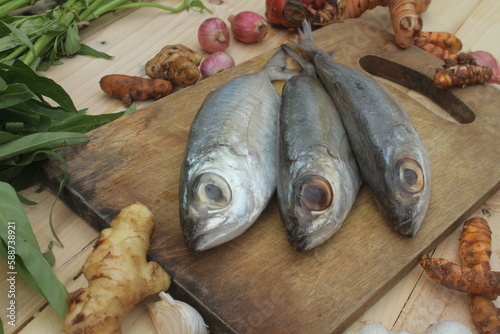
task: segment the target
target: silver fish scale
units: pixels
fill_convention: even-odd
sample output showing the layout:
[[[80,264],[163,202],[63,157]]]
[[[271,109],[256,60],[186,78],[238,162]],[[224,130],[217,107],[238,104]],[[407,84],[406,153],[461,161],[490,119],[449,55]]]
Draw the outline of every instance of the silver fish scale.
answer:
[[[385,88],[377,83],[371,78],[354,69],[335,62],[318,60],[317,63],[319,76],[336,92],[332,97],[339,107],[339,112],[343,115],[342,120],[351,133],[356,133],[360,135],[350,137],[351,145],[356,146],[355,151],[360,164],[367,163],[373,169],[362,169],[365,179],[374,182],[378,179],[374,175],[381,175],[377,169],[385,170],[393,163],[390,159],[394,150],[403,148],[410,152],[416,148],[426,150],[416,130],[402,107]],[[323,57],[321,53],[316,57]],[[365,83],[370,80],[374,83]]]
[[[351,208],[361,183],[361,178],[340,117],[332,100],[316,77],[310,73],[290,78],[284,86],[280,114],[279,138],[281,155],[278,176],[278,200],[281,216],[287,230],[289,241],[300,251],[306,251],[325,241],[339,229]],[[328,183],[333,193],[332,203],[321,212],[312,212],[299,204],[301,182],[309,176],[320,177]]]
[[[194,250],[205,250],[216,246],[235,238],[249,228],[266,206],[276,187],[277,135],[278,114],[281,99],[271,83],[272,76],[271,71],[266,69],[257,73],[237,77],[210,93],[205,100],[194,119],[188,140],[185,159],[182,169],[179,200],[181,225],[188,247]]]
[[[235,154],[243,156],[259,154],[260,150],[266,150],[270,147],[269,142],[273,140],[277,119],[276,110],[279,106],[280,98],[264,72],[241,76],[229,82],[216,91],[212,91],[203,104],[195,118],[190,133],[190,146],[187,152],[187,160],[190,164],[199,159],[199,155],[204,155],[218,146],[228,146]]]
[[[346,136],[346,134],[338,114],[330,111],[335,108],[329,96],[324,91],[323,87],[314,83],[319,83],[311,77],[294,77],[287,82],[283,95],[292,95],[282,101],[283,109],[288,111],[283,113],[280,121],[287,130],[283,135],[284,152],[287,156],[288,160],[292,161],[296,160],[302,155],[315,146],[324,146],[330,155],[339,158],[338,149],[334,144],[342,141],[342,137]],[[294,124],[300,124],[300,126],[294,126]],[[290,112],[294,110],[299,112]]]
[[[333,61],[323,52],[312,49],[317,73],[319,77],[337,106],[364,179],[371,188],[380,207],[398,231],[407,236],[413,236],[419,228],[425,215],[428,206],[430,194],[430,163],[427,149],[400,103],[392,96],[386,88],[378,84],[374,79],[355,69]],[[399,185],[397,179],[401,177],[397,168],[399,159],[407,159],[416,161],[421,167],[424,185],[422,190],[410,196],[406,195]]]

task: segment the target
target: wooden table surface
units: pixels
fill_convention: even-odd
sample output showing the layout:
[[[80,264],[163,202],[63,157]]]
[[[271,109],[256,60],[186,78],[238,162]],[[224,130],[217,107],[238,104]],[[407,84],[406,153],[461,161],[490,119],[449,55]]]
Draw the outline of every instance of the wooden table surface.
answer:
[[[143,65],[165,45],[181,43],[203,54],[197,42],[197,27],[206,18],[217,16],[226,20],[230,14],[248,10],[264,14],[265,0],[238,1],[234,0],[222,0],[220,5],[203,0],[214,13],[199,13],[192,11],[172,14],[151,8],[117,12],[101,18],[82,31],[83,42],[94,48],[115,56],[111,61],[82,56],[64,60],[64,64],[52,68],[43,74],[58,82],[70,95],[78,108],[88,108],[88,113],[95,114],[115,112],[124,109],[120,101],[109,98],[100,90],[98,82],[102,76],[114,73],[145,76]],[[423,333],[430,323],[442,320],[460,321],[477,333],[469,312],[466,295],[443,288],[431,281],[418,265],[383,297],[367,310],[346,332],[351,332],[368,322],[378,322],[390,329],[405,330],[413,334]],[[463,42],[463,50],[487,50],[500,60],[500,0],[433,0],[428,10],[422,15],[425,31],[444,31],[455,33]],[[55,271],[70,292],[85,285],[86,281],[81,274],[82,265],[93,248],[98,233],[60,201],[55,204],[53,215],[55,227],[64,247],[54,246],[54,253],[56,257]],[[16,282],[16,327],[7,324],[5,310],[0,313],[6,333],[61,333],[62,320],[46,302],[19,278]],[[52,239],[47,219],[55,197],[48,191],[35,194],[35,189],[29,189],[22,194],[39,203],[25,208],[43,251]],[[493,270],[500,270],[500,191],[492,196],[475,214],[487,219],[493,232],[493,253],[491,262]],[[262,42],[251,45],[233,42],[227,52],[233,56],[237,64],[278,46],[286,40],[276,33],[289,34],[273,28]],[[144,303],[139,303],[128,316],[123,325],[123,333],[155,333]],[[442,257],[458,262],[458,244],[461,231],[460,226],[433,251],[433,256]],[[380,7],[365,14],[362,18],[389,31],[391,27],[387,9]],[[414,92],[405,91],[431,110],[441,115],[440,110],[425,98]],[[6,310],[8,298],[0,298],[0,309]],[[181,1],[156,1],[176,7]],[[0,295],[7,296],[7,284],[1,284]],[[0,261],[0,272],[8,273],[5,261]],[[139,102],[138,107],[145,106],[148,102]]]

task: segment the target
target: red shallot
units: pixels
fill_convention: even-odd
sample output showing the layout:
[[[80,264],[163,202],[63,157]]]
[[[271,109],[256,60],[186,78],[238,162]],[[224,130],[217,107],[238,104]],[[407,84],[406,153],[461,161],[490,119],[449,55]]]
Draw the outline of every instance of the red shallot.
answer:
[[[209,18],[204,21],[200,26],[198,30],[198,40],[200,45],[202,49],[210,53],[218,52],[226,50],[229,46],[230,42],[230,37],[229,30],[226,24],[222,19],[218,18]]]
[[[492,72],[492,75],[490,81],[489,79],[489,83],[495,83],[500,84],[500,67],[497,61],[491,53],[484,51],[475,51],[471,53],[471,54],[474,59],[478,65],[485,66],[491,68]]]
[[[203,59],[203,60],[200,66],[200,70],[203,78],[208,77],[222,71],[235,65],[234,59],[226,52],[216,52]]]
[[[231,15],[228,19],[231,24],[231,30],[234,34],[235,38],[242,42],[247,43],[253,43],[258,41],[262,39],[266,36],[269,26],[265,18],[257,13],[250,11],[245,11],[239,13],[235,15]]]

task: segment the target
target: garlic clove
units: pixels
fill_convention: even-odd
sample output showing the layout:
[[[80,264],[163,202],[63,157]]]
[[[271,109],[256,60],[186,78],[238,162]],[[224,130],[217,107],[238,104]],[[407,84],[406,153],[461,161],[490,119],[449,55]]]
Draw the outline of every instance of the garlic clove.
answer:
[[[425,334],[472,334],[472,331],[466,326],[460,322],[452,321],[446,320],[448,321],[442,321],[431,324],[425,332]]]
[[[207,327],[201,315],[190,305],[184,302],[173,299],[168,293],[162,292],[159,294],[160,300],[152,303],[147,303],[148,309],[158,334],[208,334],[209,332]]]

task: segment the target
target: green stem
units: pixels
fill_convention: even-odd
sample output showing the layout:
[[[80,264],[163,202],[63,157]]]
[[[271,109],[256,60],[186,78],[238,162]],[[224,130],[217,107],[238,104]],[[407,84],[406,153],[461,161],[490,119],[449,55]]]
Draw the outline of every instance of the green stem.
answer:
[[[115,10],[117,6],[121,5],[129,0],[111,0],[113,1],[109,1],[103,5],[101,5],[97,8],[96,8],[89,14],[84,17],[80,17],[81,20],[86,20],[86,21],[94,19],[99,17],[102,15]]]
[[[102,15],[108,12],[120,9],[126,9],[144,7],[149,7],[156,8],[176,13],[183,11],[191,7],[192,0],[184,0],[180,6],[176,7],[171,7],[155,3],[143,2],[137,2],[129,3],[125,1],[117,1],[115,0],[108,4],[99,8],[96,12],[98,16]],[[214,13],[212,11],[203,5],[201,1],[194,1],[200,3],[202,8],[206,10],[210,13]],[[120,2],[124,2],[123,4],[119,4]]]
[[[4,58],[0,60],[0,63],[4,63],[4,62],[18,58],[28,47],[27,45],[23,44],[24,45],[20,45],[17,47],[10,53]]]
[[[152,7],[161,9],[175,13],[181,12],[187,8],[188,8],[189,4],[192,0],[184,0],[182,4],[178,7],[176,8],[163,5],[155,3],[135,2],[136,3],[127,3],[117,7],[115,8],[118,9],[134,8],[143,7]]]
[[[55,32],[50,32],[46,34],[39,37],[34,44],[35,52],[37,54],[32,54],[34,53],[29,50],[21,60],[26,64],[30,66],[35,59],[36,56],[42,53],[42,51],[46,49],[49,44],[50,43],[56,38],[59,33]]]
[[[0,9],[0,17],[6,16],[11,12],[16,9],[21,8],[25,6],[30,4],[31,0],[15,0],[13,1],[5,1],[5,3],[1,4]]]
[[[106,0],[95,0],[83,11],[80,13],[79,18],[82,21],[89,21],[97,17],[95,14],[95,12],[102,4],[106,2]]]

